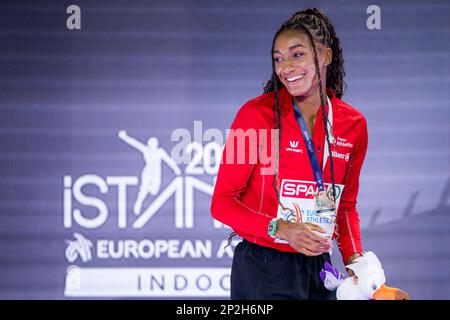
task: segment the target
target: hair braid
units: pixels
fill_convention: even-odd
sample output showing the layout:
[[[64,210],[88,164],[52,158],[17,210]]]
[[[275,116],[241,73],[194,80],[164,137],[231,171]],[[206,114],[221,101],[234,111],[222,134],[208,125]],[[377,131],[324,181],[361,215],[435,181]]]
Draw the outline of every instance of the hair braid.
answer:
[[[314,54],[314,60],[316,72],[317,77],[318,77],[320,97],[321,103],[322,113],[322,117],[324,124],[326,140],[328,148],[330,151],[330,173],[332,185],[332,189],[331,193],[334,201],[335,201],[335,192],[334,169],[334,165],[333,158],[330,145],[330,135],[328,129],[328,118],[327,113],[325,107],[325,100],[322,85],[322,81],[319,68],[319,64],[317,54],[316,47],[314,43],[313,38],[309,30],[305,28],[305,29],[308,34],[310,38]],[[326,159],[322,160],[326,162]],[[331,108],[331,105],[328,107]]]

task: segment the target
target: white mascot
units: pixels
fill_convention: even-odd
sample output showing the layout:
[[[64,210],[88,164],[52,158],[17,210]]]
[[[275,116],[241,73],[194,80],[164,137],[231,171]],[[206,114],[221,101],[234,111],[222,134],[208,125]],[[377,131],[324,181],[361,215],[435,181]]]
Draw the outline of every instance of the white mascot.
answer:
[[[336,290],[336,296],[338,300],[409,300],[408,294],[401,289],[389,287],[385,285],[386,280],[384,271],[378,258],[373,252],[368,251],[358,258],[352,263],[345,267],[353,271],[354,276],[350,276],[344,279],[342,274],[336,269],[326,262],[324,268],[320,273],[321,278],[326,288],[331,291]]]

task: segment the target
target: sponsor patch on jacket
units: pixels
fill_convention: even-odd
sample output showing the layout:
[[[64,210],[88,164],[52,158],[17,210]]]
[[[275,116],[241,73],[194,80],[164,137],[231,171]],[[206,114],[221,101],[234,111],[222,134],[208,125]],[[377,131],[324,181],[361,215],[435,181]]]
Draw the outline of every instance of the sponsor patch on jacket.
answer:
[[[314,195],[318,192],[318,187],[316,183],[312,181],[298,180],[283,179],[281,184],[280,199],[280,203],[278,207],[277,218],[280,219],[293,222],[308,222],[318,225],[327,230],[328,236],[331,237],[334,231],[335,223],[335,219],[331,219],[326,210],[316,210]],[[336,206],[335,211],[337,212],[344,185],[340,184],[335,184],[336,196]],[[329,183],[325,183],[325,188],[328,194],[331,194],[332,185]],[[279,243],[288,243],[282,239],[276,239],[275,241]]]

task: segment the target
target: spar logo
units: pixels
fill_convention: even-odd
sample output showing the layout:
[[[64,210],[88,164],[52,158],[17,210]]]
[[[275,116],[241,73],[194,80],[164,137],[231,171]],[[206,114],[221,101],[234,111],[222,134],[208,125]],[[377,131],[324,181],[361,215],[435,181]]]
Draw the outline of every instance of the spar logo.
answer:
[[[308,181],[294,180],[288,180],[284,179],[282,183],[282,189],[281,193],[283,197],[299,198],[308,199],[312,199],[314,195],[318,192],[318,187],[316,183]],[[340,185],[335,185],[336,194],[336,198],[340,198],[341,191],[342,189]],[[331,188],[332,188],[331,184],[324,184],[327,191],[328,195],[331,195]],[[297,213],[300,215],[301,211]]]
[[[124,144],[124,148],[135,151],[135,155],[143,157],[144,165],[138,176],[111,176],[103,177],[95,173],[87,174],[77,177],[67,175],[63,177],[64,190],[63,195],[63,224],[65,228],[71,228],[77,226],[87,229],[96,229],[105,224],[111,214],[117,215],[117,227],[123,229],[129,226],[136,229],[143,228],[158,212],[167,201],[174,201],[174,226],[178,229],[185,228],[190,229],[194,227],[194,193],[199,192],[212,196],[213,191],[223,146],[216,142],[210,142],[205,145],[196,141],[183,145],[184,159],[189,156],[183,171],[179,165],[180,161],[176,161],[160,146],[158,137],[150,137],[145,141],[141,141],[129,134],[124,130],[120,130],[117,136]],[[111,211],[102,195],[106,195],[110,192],[117,192],[117,210]],[[173,173],[173,178],[166,187],[162,188],[164,165],[168,166]],[[212,183],[205,182],[195,176],[212,176]],[[225,226],[214,219],[213,228],[221,228]],[[73,249],[73,252],[68,256],[73,257],[76,253],[81,256],[81,249]],[[81,240],[76,239],[78,245],[73,244],[71,248],[81,248]],[[134,193],[135,197],[127,195],[130,191]],[[96,190],[96,196],[92,195],[92,189]],[[130,222],[130,212],[134,221]],[[144,203],[149,203],[148,207],[144,207]],[[132,204],[127,203],[132,200]]]

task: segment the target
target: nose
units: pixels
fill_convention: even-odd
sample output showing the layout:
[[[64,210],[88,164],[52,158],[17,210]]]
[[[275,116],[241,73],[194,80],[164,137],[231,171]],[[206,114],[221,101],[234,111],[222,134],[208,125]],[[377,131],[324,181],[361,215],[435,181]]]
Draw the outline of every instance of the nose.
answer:
[[[287,59],[282,63],[281,68],[281,75],[287,75],[294,71],[294,65],[292,60],[291,59]]]

